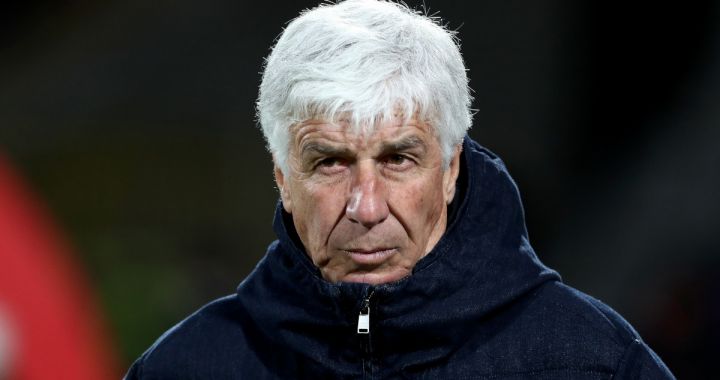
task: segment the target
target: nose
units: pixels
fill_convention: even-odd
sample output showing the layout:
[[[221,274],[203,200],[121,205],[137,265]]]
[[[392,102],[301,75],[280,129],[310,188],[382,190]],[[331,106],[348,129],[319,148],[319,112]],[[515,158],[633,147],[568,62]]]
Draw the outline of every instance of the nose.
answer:
[[[360,163],[355,168],[353,175],[353,180],[348,201],[346,207],[346,217],[353,222],[361,224],[367,228],[371,228],[376,225],[384,221],[388,217],[389,212],[384,185],[378,177],[377,169],[372,165],[364,165],[367,163]]]

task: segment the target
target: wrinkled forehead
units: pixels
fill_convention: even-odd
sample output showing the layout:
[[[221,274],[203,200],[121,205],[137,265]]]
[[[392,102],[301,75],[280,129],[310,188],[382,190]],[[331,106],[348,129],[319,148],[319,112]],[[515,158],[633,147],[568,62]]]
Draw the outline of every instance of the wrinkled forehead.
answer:
[[[430,123],[419,119],[417,116],[407,117],[401,114],[397,114],[389,120],[377,119],[372,122],[354,123],[350,118],[340,118],[333,120],[327,120],[316,118],[297,123],[291,126],[290,130],[292,146],[298,146],[308,139],[321,138],[325,137],[334,140],[341,140],[361,145],[365,145],[375,140],[379,140],[398,138],[409,135],[417,135],[424,139],[437,139],[434,129]]]
[[[371,116],[361,115],[354,111],[347,111],[335,113],[321,112],[315,112],[305,115],[302,120],[294,123],[290,127],[290,134],[294,138],[309,128],[322,128],[328,131],[338,132],[368,138],[379,131],[397,130],[397,132],[409,126],[420,127],[427,132],[437,136],[438,134],[434,127],[436,123],[431,113],[421,109],[416,106],[408,112],[401,105],[396,105],[391,112],[380,111]]]

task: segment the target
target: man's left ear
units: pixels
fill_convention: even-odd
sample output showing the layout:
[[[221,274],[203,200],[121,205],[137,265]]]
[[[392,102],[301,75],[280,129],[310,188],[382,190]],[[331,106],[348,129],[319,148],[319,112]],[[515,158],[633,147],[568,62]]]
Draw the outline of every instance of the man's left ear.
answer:
[[[458,144],[452,157],[449,166],[444,173],[443,180],[444,192],[446,204],[450,204],[454,197],[456,189],[456,184],[459,173],[460,167],[460,156],[462,152],[462,144]]]

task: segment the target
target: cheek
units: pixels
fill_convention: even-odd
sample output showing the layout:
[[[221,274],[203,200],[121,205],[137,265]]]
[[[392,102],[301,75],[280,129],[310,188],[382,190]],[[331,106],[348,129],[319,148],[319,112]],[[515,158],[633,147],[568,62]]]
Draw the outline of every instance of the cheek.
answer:
[[[307,248],[313,249],[317,249],[325,243],[334,226],[344,210],[343,192],[335,189],[330,189],[323,187],[309,187],[294,199],[295,208],[296,212],[292,215],[298,235],[300,236]]]
[[[400,191],[396,191],[397,200],[400,205],[397,209],[407,211],[403,218],[408,221],[416,233],[433,229],[445,205],[441,185],[442,176],[434,176],[405,187]],[[428,233],[420,233],[421,237]]]
[[[426,228],[430,229],[434,228],[437,221],[440,216],[445,205],[442,189],[436,185],[431,192],[430,190],[424,194],[421,205],[422,211],[426,217]],[[439,184],[441,182],[435,182],[435,184]]]
[[[428,218],[427,224],[428,224],[427,228],[432,229],[436,227],[439,220],[444,214],[447,206],[446,204],[443,180],[444,177],[442,173],[436,175],[432,183],[432,190],[428,192],[426,197],[424,207],[426,210]]]

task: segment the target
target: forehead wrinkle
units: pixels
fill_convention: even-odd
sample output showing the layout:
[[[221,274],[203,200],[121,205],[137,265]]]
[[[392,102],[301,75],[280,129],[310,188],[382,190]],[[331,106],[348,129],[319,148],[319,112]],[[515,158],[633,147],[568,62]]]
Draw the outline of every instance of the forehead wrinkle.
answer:
[[[377,129],[369,133],[353,131],[346,123],[327,122],[313,119],[290,127],[296,142],[293,149],[299,149],[300,156],[312,153],[327,155],[350,155],[357,149],[362,150],[375,144],[371,141],[379,137],[381,141],[378,147],[381,152],[409,150],[419,148],[424,151],[428,150],[427,142],[415,132],[408,131],[405,127],[412,127],[423,130],[413,119],[408,122],[397,120],[383,128]],[[400,135],[397,139],[393,135]],[[334,141],[338,138],[343,141]],[[377,135],[381,130],[385,131]]]
[[[344,128],[339,125],[318,120],[310,120],[303,123],[293,126],[290,131],[294,142],[291,147],[292,150],[300,149],[300,155],[310,148],[319,148],[322,146],[332,146],[329,144],[321,144],[314,141],[318,139],[323,140],[328,139],[328,135],[340,133],[345,133]],[[320,149],[313,149],[318,151]]]

